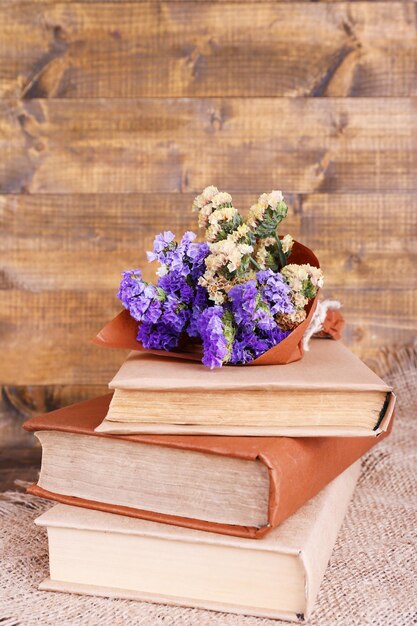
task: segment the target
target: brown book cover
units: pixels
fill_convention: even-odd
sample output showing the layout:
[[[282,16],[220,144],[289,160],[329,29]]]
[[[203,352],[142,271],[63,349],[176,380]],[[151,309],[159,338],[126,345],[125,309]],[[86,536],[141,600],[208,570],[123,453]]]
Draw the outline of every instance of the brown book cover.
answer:
[[[260,538],[291,515],[379,441],[389,434],[393,425],[377,439],[366,437],[337,438],[327,437],[308,438],[270,437],[177,436],[171,435],[130,435],[120,436],[94,432],[96,427],[100,424],[108,410],[111,394],[28,419],[24,425],[25,429],[32,432],[46,430],[80,434],[96,437],[108,437],[159,446],[165,446],[205,453],[249,460],[260,460],[268,469],[269,485],[268,523],[260,528],[222,524],[152,512],[48,492],[35,484],[28,488],[29,493],[67,504],[196,529],[243,537]]]

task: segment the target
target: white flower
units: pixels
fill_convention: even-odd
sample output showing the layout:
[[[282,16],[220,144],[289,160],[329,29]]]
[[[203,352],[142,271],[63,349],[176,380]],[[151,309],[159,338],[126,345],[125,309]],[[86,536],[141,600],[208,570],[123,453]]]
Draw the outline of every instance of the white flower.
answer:
[[[218,189],[213,186],[208,186],[203,190],[202,194],[196,196],[193,202],[192,209],[194,211],[199,211],[203,209],[206,205],[210,205],[212,198],[218,193]],[[206,209],[205,215],[209,214],[211,211],[211,206],[207,213]]]
[[[221,230],[221,228],[220,224],[216,223],[208,226],[206,230],[206,241],[211,242],[217,241],[216,240],[218,235]]]
[[[274,190],[269,194],[268,199],[268,205],[274,208],[281,202],[283,201],[283,196],[282,191],[278,190]]]
[[[231,233],[233,237],[234,241],[238,241],[238,240],[247,236],[250,231],[250,230],[247,224],[242,224],[238,226],[236,230]]]
[[[206,266],[208,267],[207,262],[210,256],[219,257],[226,261],[221,264],[223,265],[227,264],[229,271],[236,271],[241,265],[242,257],[246,254],[250,254],[253,250],[252,246],[244,243],[235,243],[233,232],[224,240],[221,240],[210,245],[210,250],[211,254],[206,259]],[[209,260],[209,264],[212,268],[213,261]]]
[[[289,264],[282,269],[281,272],[286,281],[291,288],[292,293],[291,296],[294,306],[298,309],[302,309],[308,301],[311,296],[311,287],[320,288],[323,284],[323,275],[321,270],[308,264],[301,265]]]
[[[267,193],[264,193],[259,196],[257,204],[261,209],[265,209],[268,207],[269,203],[269,197]]]
[[[224,207],[218,208],[212,212],[208,219],[210,224],[215,224],[219,222],[232,220],[235,215],[238,211],[233,207],[229,207]]]
[[[215,195],[216,196],[219,192],[219,190],[214,186],[207,186],[203,191],[201,195],[202,195],[206,202],[211,202]]]
[[[164,276],[168,273],[168,269],[167,265],[163,264],[157,269],[156,273],[159,277],[163,277]]]
[[[284,253],[286,253],[292,250],[293,245],[294,241],[291,235],[287,234],[288,235],[285,235],[281,241],[282,249]]]
[[[253,246],[252,246],[249,244],[244,243],[240,243],[236,245],[241,255],[244,256],[253,252]]]
[[[225,204],[231,204],[232,202],[232,197],[229,193],[225,192],[220,192],[218,193],[212,197],[211,201],[214,207],[218,208],[219,207]]]
[[[246,223],[252,228],[256,228],[258,224],[262,221],[267,205],[262,203],[258,201],[258,203],[251,206],[246,219]],[[267,194],[262,194],[265,195]]]

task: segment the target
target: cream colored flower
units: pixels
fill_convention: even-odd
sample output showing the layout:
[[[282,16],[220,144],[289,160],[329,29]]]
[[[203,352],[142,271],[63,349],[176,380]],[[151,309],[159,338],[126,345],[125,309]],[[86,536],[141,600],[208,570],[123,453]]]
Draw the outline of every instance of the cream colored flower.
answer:
[[[212,199],[217,194],[219,193],[217,187],[209,186],[204,189],[202,193],[195,198],[192,206],[192,210],[199,212],[198,219],[198,223],[199,227],[207,227],[208,222],[208,218],[211,214],[213,210]]]
[[[223,205],[231,204],[232,202],[232,197],[229,193],[225,192],[219,192],[213,196],[211,200],[212,203],[215,208],[219,208]]]
[[[322,288],[324,283],[324,277],[322,272],[320,269],[313,266],[310,266],[310,279],[313,285],[317,287],[318,288]]]
[[[226,258],[228,262],[227,266],[230,272],[235,271],[240,268],[243,255],[244,256],[254,251],[252,246],[244,242],[240,243],[236,243],[234,233],[230,233],[227,238],[210,244],[210,249],[211,255],[221,255]],[[206,267],[207,265],[207,258],[206,260]]]
[[[208,226],[206,230],[206,241],[209,242],[215,242],[219,233],[220,233],[221,229],[221,228],[220,224],[216,223]]]
[[[287,234],[288,235],[285,235],[281,241],[282,249],[285,254],[291,251],[294,243],[294,241],[291,235]]]
[[[245,243],[239,243],[238,242],[237,247],[241,255],[244,256],[252,253],[253,251],[253,246],[249,244]]]
[[[283,201],[283,196],[282,191],[278,190],[273,190],[268,196],[268,205],[273,208],[277,208],[276,207],[279,203]]]
[[[257,204],[261,209],[265,209],[268,207],[269,203],[269,195],[266,193],[264,193],[259,196]]]
[[[275,316],[277,323],[282,330],[292,330],[298,326],[302,322],[303,322],[306,317],[306,313],[304,309],[298,310],[293,313],[289,314],[285,314],[281,313]]]
[[[257,262],[261,269],[266,269],[266,261],[268,252],[268,248],[274,245],[276,241],[274,237],[266,237],[268,238],[258,240],[256,245],[254,255],[255,253],[255,261]]]
[[[289,264],[282,269],[281,273],[291,289],[291,298],[295,308],[300,310],[304,308],[310,298],[315,296],[318,290],[323,284],[323,275],[320,269],[308,264],[301,265]]]
[[[216,276],[210,271],[206,271],[204,275],[198,279],[198,283],[202,286],[206,288],[210,299],[216,303],[214,304],[222,304],[226,298],[226,294],[225,290],[227,286],[227,281],[224,277]]]
[[[212,202],[213,199],[219,192],[218,188],[214,186],[207,186],[203,191],[201,195],[203,196],[207,203],[208,202]]]
[[[247,225],[252,228],[255,229],[257,226],[263,219],[267,206],[262,204],[258,200],[258,202],[250,207],[246,220]]]
[[[230,232],[230,236],[234,238],[232,239],[237,242],[241,239],[247,237],[250,232],[250,230],[247,224],[242,224],[237,227],[238,228],[231,233]]]
[[[210,224],[218,223],[224,221],[228,221],[232,219],[237,214],[237,210],[233,207],[224,206],[226,207],[217,208],[213,211],[209,217],[208,220]]]
[[[206,268],[213,274],[219,270],[226,265],[229,259],[227,255],[222,252],[218,252],[220,253],[216,253],[208,255],[205,260]]]

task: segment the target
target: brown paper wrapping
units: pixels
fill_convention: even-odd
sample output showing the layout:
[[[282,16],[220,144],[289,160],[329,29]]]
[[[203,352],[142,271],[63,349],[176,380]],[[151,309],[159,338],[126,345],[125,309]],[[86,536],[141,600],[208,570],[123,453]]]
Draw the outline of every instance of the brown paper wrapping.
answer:
[[[151,350],[146,350],[136,338],[138,329],[138,322],[133,319],[127,310],[123,310],[114,319],[107,323],[92,341],[96,344],[107,347],[142,351],[167,357],[173,357],[191,360],[201,361],[202,353],[200,344],[184,338],[177,351]],[[262,365],[285,364],[302,359],[303,351],[301,343],[303,336],[309,325],[315,310],[318,296],[317,296],[306,305],[307,318],[281,342],[247,365]],[[293,248],[288,263],[303,264],[309,264],[319,268],[319,261],[311,250],[298,242],[294,242]]]
[[[327,312],[326,317],[324,321],[322,331],[318,332],[315,336],[322,337],[328,337],[337,340],[341,340],[341,334],[345,324],[345,321],[339,310],[333,309],[329,309]]]
[[[270,480],[268,514],[268,524],[260,528],[230,525],[180,517],[83,499],[47,491],[35,484],[28,488],[29,493],[63,503],[159,522],[229,535],[252,538],[260,538],[287,518],[360,457],[391,431],[393,419],[387,432],[380,435],[379,439],[367,437],[318,437],[314,438],[264,437],[183,436],[179,435],[132,435],[118,436],[95,432],[95,428],[101,423],[107,413],[111,394],[83,402],[32,418],[25,422],[24,428],[29,431],[51,430],[100,437],[112,437],[121,441],[127,440],[156,445],[250,460],[259,460],[267,466]]]

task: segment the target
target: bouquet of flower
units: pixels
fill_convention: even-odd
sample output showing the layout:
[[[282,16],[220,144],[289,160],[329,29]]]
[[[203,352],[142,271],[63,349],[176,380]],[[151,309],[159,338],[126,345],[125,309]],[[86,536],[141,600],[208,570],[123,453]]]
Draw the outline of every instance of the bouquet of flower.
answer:
[[[205,242],[197,242],[194,232],[186,232],[178,243],[170,230],[155,237],[153,252],[148,252],[148,261],[159,263],[157,285],[144,281],[140,269],[124,271],[118,295],[123,305],[138,324],[137,339],[145,349],[171,351],[176,349],[184,336],[201,341],[203,353],[202,363],[210,368],[219,367],[226,363],[243,364],[251,362],[287,338],[306,318],[306,306],[324,282],[320,268],[307,264],[288,263],[295,243],[290,235],[279,238],[278,227],[287,214],[287,206],[280,191],[262,194],[244,219],[233,205],[232,196],[210,185],[195,199],[192,208],[198,212],[198,225],[205,230]]]

